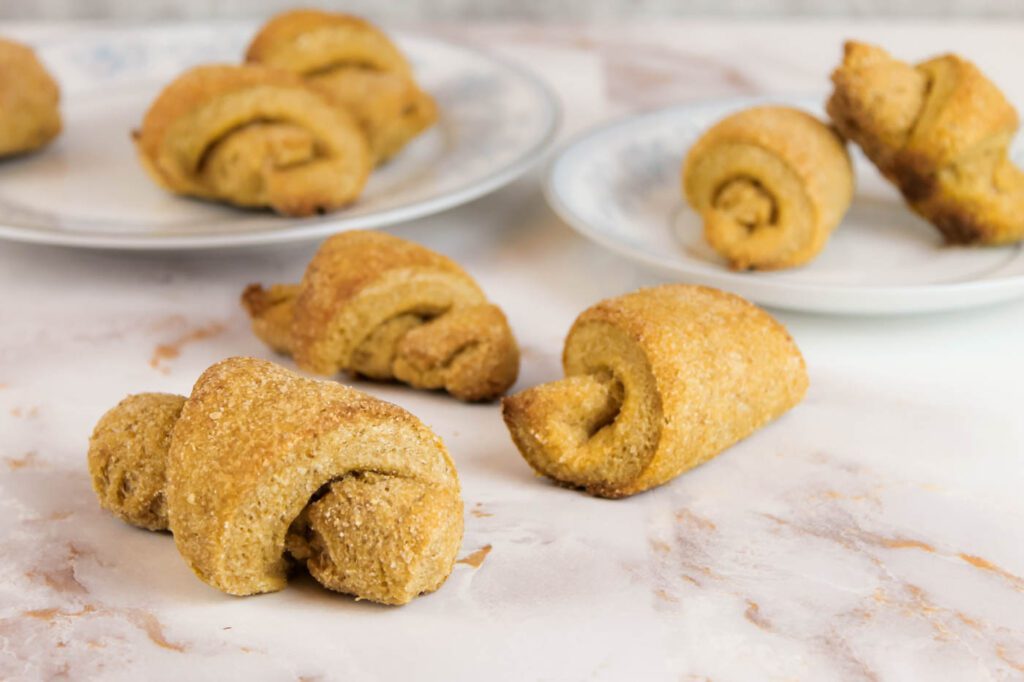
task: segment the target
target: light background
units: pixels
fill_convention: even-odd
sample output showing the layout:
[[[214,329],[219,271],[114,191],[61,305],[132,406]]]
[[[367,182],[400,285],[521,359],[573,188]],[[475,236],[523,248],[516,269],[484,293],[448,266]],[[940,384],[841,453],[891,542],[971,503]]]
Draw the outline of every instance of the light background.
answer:
[[[0,19],[36,19],[114,18],[140,20],[155,19],[194,19],[224,17],[260,17],[278,10],[299,6],[322,6],[395,22],[507,19],[543,21],[573,20],[598,22],[626,18],[639,19],[666,16],[710,16],[761,17],[802,16],[1009,17],[1024,18],[1024,0],[540,0],[352,0],[329,2],[280,0],[1,0]]]

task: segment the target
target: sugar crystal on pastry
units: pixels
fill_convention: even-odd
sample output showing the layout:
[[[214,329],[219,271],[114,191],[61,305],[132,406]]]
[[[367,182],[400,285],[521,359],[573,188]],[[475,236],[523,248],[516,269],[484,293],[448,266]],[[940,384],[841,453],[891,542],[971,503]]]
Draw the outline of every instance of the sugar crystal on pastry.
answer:
[[[209,368],[198,380],[189,398],[146,393],[127,398],[100,419],[90,442],[89,460],[96,491],[103,505],[131,523],[152,529],[169,529],[183,558],[201,580],[229,594],[244,595],[281,590],[293,565],[302,563],[325,587],[385,604],[402,604],[441,585],[451,571],[462,536],[462,504],[457,474],[441,440],[409,412],[336,383],[307,379],[263,360],[233,357]],[[121,491],[135,471],[137,483]]]
[[[827,103],[827,111],[841,133],[859,145],[884,176],[898,188],[910,207],[937,228],[949,243],[997,245],[1017,242],[1024,238],[1024,172],[1009,159],[1008,147],[1019,127],[1018,113],[995,84],[972,63],[950,53],[913,65],[894,58],[877,46],[852,41],[845,44],[843,61],[832,74],[833,92]]]
[[[489,301],[474,280],[453,261],[422,246],[382,232],[349,231],[331,237],[319,247],[299,285],[248,286],[241,299],[251,318],[254,332],[274,350],[292,355],[301,369],[330,376],[344,369],[377,380],[395,379],[419,388],[442,389],[464,400],[488,400],[501,395],[516,381],[519,363],[519,349],[503,312]]]
[[[304,216],[335,210],[356,200],[369,177],[371,162],[366,137],[345,108],[333,104],[293,74],[261,66],[207,65],[191,68],[168,85],[151,105],[135,138],[140,160],[155,182],[171,192],[248,207],[267,207],[285,215]]]
[[[502,399],[503,416],[515,444],[533,469],[561,483],[603,497],[625,497],[659,485],[713,457],[790,409],[802,399],[808,384],[803,358],[787,331],[767,313],[737,296],[705,287],[689,285],[661,285],[603,301],[584,311],[571,326],[562,355],[566,378],[537,386]]]
[[[687,154],[682,173],[683,190],[689,204],[701,215],[706,241],[735,268],[766,270],[799,266],[813,259],[823,248],[849,207],[854,187],[852,167],[844,143],[830,127],[805,112],[786,107],[764,106],[743,110],[722,119],[701,136]]]
[[[437,109],[433,99],[416,85],[410,64],[394,43],[379,29],[363,19],[351,15],[314,10],[293,10],[277,15],[263,26],[248,48],[246,56],[247,61],[285,70],[296,74],[333,101],[347,108],[366,132],[375,162],[380,163],[392,157],[412,139],[436,121]]]

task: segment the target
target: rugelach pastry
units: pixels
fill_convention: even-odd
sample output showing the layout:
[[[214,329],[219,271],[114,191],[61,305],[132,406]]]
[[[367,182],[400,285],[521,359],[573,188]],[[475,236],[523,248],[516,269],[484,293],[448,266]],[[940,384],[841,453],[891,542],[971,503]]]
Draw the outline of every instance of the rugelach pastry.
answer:
[[[1017,113],[998,88],[971,63],[951,53],[914,65],[893,58],[881,48],[857,42],[846,42],[842,64],[832,74],[834,89],[826,107],[839,132],[859,145],[887,179],[897,186],[912,209],[937,227],[949,243],[997,245],[1016,242],[1024,238],[1024,173],[1008,158],[1007,149],[1019,126]]]
[[[336,102],[348,108],[366,132],[375,163],[381,163],[394,155],[412,139],[437,121],[437,110],[433,99],[419,88],[414,79],[411,66],[401,52],[384,33],[367,21],[351,15],[313,10],[295,10],[278,15],[265,24],[247,49],[246,60],[295,73]]]
[[[210,65],[191,68],[166,87],[151,106],[135,136],[140,159],[155,181],[172,192],[248,207],[268,207],[284,215],[304,216],[331,211],[353,202],[363,189],[372,166],[365,135],[346,109],[330,102],[293,74],[259,66]]]
[[[93,484],[102,506],[128,522],[152,530],[170,530],[180,552],[197,576],[213,587],[235,596],[282,590],[291,569],[302,563],[316,580],[329,589],[386,604],[404,604],[420,594],[438,589],[451,571],[462,537],[463,509],[456,471],[442,441],[416,418],[400,408],[336,383],[304,378],[268,362],[250,358],[230,358],[204,371],[189,397],[150,393],[130,396],[101,417],[91,437],[88,458]]]
[[[565,378],[517,393],[502,400],[503,416],[516,446],[532,468],[566,486],[580,488],[593,495],[612,498],[628,496],[662,484],[722,452],[799,403],[809,384],[802,355],[786,330],[767,313],[737,296],[706,287],[675,284],[650,288],[600,302],[578,316],[566,339],[563,355]]]
[[[702,217],[706,241],[737,270],[769,270],[799,266],[813,259],[822,249],[850,206],[854,187],[852,166],[843,141],[830,127],[805,112],[782,106],[765,106],[740,111],[718,122],[697,141],[686,157],[682,172],[684,197]]]
[[[377,380],[396,380],[424,389],[442,389],[467,402],[499,397],[516,381],[520,352],[503,312],[488,301],[474,280],[452,260],[419,245],[382,232],[349,231],[334,236],[325,241],[314,256],[299,284],[251,285],[243,292],[242,301],[251,318],[255,334],[277,352],[292,355],[302,370],[329,376],[344,370]]]
[[[62,126],[60,113],[58,108],[60,95],[58,85],[38,59],[31,47],[0,37],[0,157],[29,152],[45,146],[60,133]]]

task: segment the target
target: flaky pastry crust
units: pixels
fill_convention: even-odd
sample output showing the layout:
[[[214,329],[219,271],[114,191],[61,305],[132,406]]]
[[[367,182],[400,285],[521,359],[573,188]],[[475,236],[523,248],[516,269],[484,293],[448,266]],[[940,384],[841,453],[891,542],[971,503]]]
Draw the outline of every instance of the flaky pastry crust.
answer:
[[[263,360],[233,357],[207,369],[188,398],[147,393],[129,397],[101,418],[90,441],[89,463],[101,503],[127,521],[146,528],[171,530],[180,553],[200,579],[229,594],[246,595],[283,589],[291,566],[302,563],[324,587],[381,603],[402,604],[441,585],[451,571],[461,539],[463,523],[461,497],[456,471],[441,440],[409,412],[336,383],[307,379]],[[166,505],[145,504],[158,496]]]
[[[909,205],[938,229],[949,243],[1000,245],[1024,239],[1024,174],[1007,156],[1008,147],[1019,126],[1017,113],[997,87],[970,62],[950,53],[913,66],[893,58],[879,47],[851,41],[845,44],[843,62],[832,74],[834,89],[826,108],[841,134],[857,143],[885,176],[900,190]]]
[[[433,124],[437,118],[437,108],[432,98],[418,87],[407,59],[384,33],[367,21],[351,15],[313,10],[294,10],[277,15],[264,25],[247,50],[246,61],[285,70],[299,75],[326,96],[349,109],[366,133],[375,162],[382,163],[396,154],[411,140]]]
[[[502,400],[503,416],[515,444],[532,469],[561,483],[601,497],[622,498],[659,485],[719,454],[796,405],[806,392],[808,381],[803,358],[787,331],[767,313],[737,296],[706,287],[677,284],[644,289],[599,303],[580,314],[567,336],[563,356],[566,378],[522,391]]]
[[[473,279],[453,261],[419,245],[382,232],[350,231],[333,236],[319,247],[299,285],[248,286],[241,299],[251,318],[254,332],[276,351],[292,355],[301,369],[328,376],[343,370],[378,380],[398,380],[419,388],[442,389],[461,399],[471,401],[493,399],[506,391],[518,376],[519,350],[503,312],[488,301]]]
[[[706,241],[736,269],[767,270],[794,267],[807,263],[820,252],[850,206],[854,187],[852,166],[844,144],[834,130],[807,113],[787,107],[765,106],[744,110],[727,117],[708,130],[688,152],[683,168],[683,191],[690,205],[702,216]]]
[[[24,153],[41,148],[54,139],[61,131],[62,125],[59,109],[60,88],[30,47],[11,40],[0,38],[0,157]]]
[[[366,183],[371,166],[366,137],[344,107],[333,104],[293,74],[259,66],[210,65],[190,69],[166,87],[150,107],[136,136],[137,149],[143,165],[158,184],[173,192],[249,207],[269,207],[281,214],[303,216],[335,210],[355,201]]]

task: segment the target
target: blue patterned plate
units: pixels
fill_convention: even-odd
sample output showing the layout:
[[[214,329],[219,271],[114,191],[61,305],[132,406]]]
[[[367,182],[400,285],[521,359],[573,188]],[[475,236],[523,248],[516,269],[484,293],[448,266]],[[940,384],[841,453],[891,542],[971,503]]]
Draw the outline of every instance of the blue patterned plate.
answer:
[[[767,102],[795,106],[822,116],[822,97],[750,98],[682,105],[635,116],[586,132],[568,143],[550,166],[545,189],[550,204],[561,217],[583,235],[608,248],[678,280],[703,283],[737,293],[762,304],[787,309],[845,314],[894,314],[964,308],[1024,296],[1024,252],[1019,245],[1000,248],[949,247],[944,244],[937,231],[906,208],[898,194],[857,150],[853,150],[858,187],[851,209],[825,249],[809,266],[786,271],[759,273],[734,272],[704,243],[700,219],[684,202],[681,187],[681,163],[690,145],[713,123],[735,110]],[[1024,162],[1024,147],[1018,139],[1013,155]]]
[[[518,67],[478,51],[442,41],[398,33],[393,36],[413,62],[419,83],[439,102],[440,122],[374,173],[358,203],[347,209],[321,218],[293,219],[175,197],[154,186],[137,162],[129,135],[161,88],[185,68],[201,63],[239,61],[255,26],[231,24],[201,26],[88,31],[74,38],[34,45],[61,85],[65,130],[54,144],[37,154],[0,163],[0,238],[96,248],[153,249],[207,248],[315,239],[339,231],[383,226],[435,213],[477,198],[515,179],[540,157],[555,135],[559,116],[557,101],[541,81]]]

